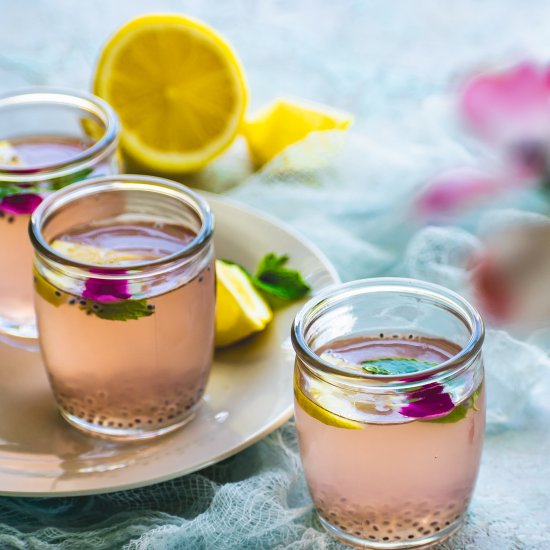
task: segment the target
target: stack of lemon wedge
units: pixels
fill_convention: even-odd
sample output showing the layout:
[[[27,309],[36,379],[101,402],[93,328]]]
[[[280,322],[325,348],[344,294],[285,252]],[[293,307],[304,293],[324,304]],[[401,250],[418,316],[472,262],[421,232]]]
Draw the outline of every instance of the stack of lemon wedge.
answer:
[[[166,173],[184,173],[200,169],[228,148],[240,132],[246,137],[253,162],[259,168],[287,147],[315,131],[348,129],[352,121],[351,115],[323,106],[285,99],[277,100],[244,122],[248,96],[244,72],[237,56],[227,41],[208,25],[183,15],[175,14],[148,14],[132,20],[119,29],[106,44],[98,60],[93,85],[95,93],[109,102],[117,112],[122,124],[121,145],[126,157],[133,164],[151,171]]]

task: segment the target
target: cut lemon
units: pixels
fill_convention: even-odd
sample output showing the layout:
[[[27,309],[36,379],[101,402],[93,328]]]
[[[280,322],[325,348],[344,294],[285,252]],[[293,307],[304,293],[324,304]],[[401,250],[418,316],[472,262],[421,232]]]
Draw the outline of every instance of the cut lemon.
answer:
[[[247,141],[253,162],[258,167],[266,163],[290,145],[299,141],[314,131],[333,130],[346,130],[352,123],[353,119],[349,114],[324,106],[284,99],[278,99],[247,120],[243,127],[243,132]]]
[[[7,166],[17,166],[22,164],[22,162],[16,151],[13,147],[9,142],[10,141],[2,140],[0,142],[0,164]]]
[[[53,249],[65,256],[80,262],[99,265],[109,265],[140,260],[140,256],[132,253],[106,249],[68,241],[55,240],[51,245]]]
[[[246,273],[237,265],[218,260],[216,260],[217,288],[216,335],[215,342],[218,347],[230,345],[264,329],[273,318],[273,314],[269,306],[254,287]]]
[[[114,34],[103,49],[97,65],[94,82],[94,92],[110,103],[118,114],[122,125],[121,143],[123,151],[133,160],[147,168],[167,172],[186,172],[198,169],[227,148],[235,138],[242,122],[247,102],[247,91],[241,65],[229,44],[208,25],[185,16],[174,14],[149,14],[130,21]]]
[[[316,383],[310,380],[310,384],[309,393],[314,400],[305,395],[296,382],[295,377],[294,389],[295,397],[297,402],[304,411],[312,417],[327,425],[347,429],[363,429],[363,424],[338,415],[324,407],[336,408],[342,405],[342,400],[334,397],[323,387],[327,385],[320,382]]]
[[[35,267],[33,269],[34,286],[38,295],[51,304],[57,307],[66,301],[67,295],[63,293],[43,277]]]

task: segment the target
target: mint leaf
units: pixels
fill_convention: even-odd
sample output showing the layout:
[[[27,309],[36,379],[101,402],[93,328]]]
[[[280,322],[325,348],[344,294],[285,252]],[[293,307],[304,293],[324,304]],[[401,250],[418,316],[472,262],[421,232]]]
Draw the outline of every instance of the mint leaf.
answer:
[[[90,175],[94,170],[91,168],[86,168],[76,173],[63,176],[54,179],[49,182],[49,188],[54,191],[59,190],[71,184],[84,179]]]
[[[471,409],[477,411],[476,402],[482,390],[483,384],[480,384],[476,391],[467,399],[458,405],[448,414],[444,416],[436,418],[424,420],[424,422],[437,423],[441,423],[441,424],[458,422],[467,416],[468,411]]]
[[[255,275],[251,279],[254,285],[263,293],[268,297],[272,297],[288,301],[296,300],[303,297],[310,291],[310,287],[304,280],[301,274],[297,271],[284,267],[290,258],[286,255],[278,256],[273,253],[269,253],[261,259]]]
[[[142,317],[147,317],[154,314],[154,306],[148,305],[145,298],[140,300],[125,300],[109,303],[103,303],[88,301],[85,305],[81,305],[80,309],[84,311],[88,314],[92,314],[102,319],[116,321],[136,320]]]
[[[437,365],[439,363],[424,361],[414,358],[380,358],[378,359],[368,360],[361,363],[364,370],[370,373],[375,374],[387,375],[404,374],[418,372],[422,371]]]
[[[385,368],[374,365],[369,365],[363,364],[363,369],[368,372],[372,374],[384,375],[388,375],[392,373],[391,372]]]
[[[22,192],[22,190],[19,186],[4,182],[0,182],[0,200],[7,196],[14,195]]]
[[[425,422],[446,424],[444,423],[454,423],[465,418],[468,412],[469,406],[464,403],[458,405],[449,413],[447,415],[436,418],[431,419],[423,420]]]
[[[20,186],[7,182],[0,181],[0,202],[4,197],[18,194],[27,193],[42,194],[46,188],[53,191],[59,190],[71,184],[86,178],[93,172],[93,168],[86,168],[74,174],[59,177],[49,181],[45,185],[45,187],[38,184],[33,186],[33,185]]]
[[[289,255],[284,255],[277,257],[276,253],[268,253],[261,259],[258,265],[257,270],[257,277],[259,273],[263,273],[267,271],[276,271],[284,267],[284,266],[289,260]]]

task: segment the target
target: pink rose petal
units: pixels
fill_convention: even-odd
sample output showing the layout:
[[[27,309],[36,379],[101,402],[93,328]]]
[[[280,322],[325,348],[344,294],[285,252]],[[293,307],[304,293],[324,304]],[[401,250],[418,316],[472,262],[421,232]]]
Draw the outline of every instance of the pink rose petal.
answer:
[[[409,402],[405,406],[400,409],[400,413],[405,416],[412,418],[419,418],[428,419],[443,416],[453,410],[454,404],[449,394],[444,391],[444,387],[435,381],[409,393],[408,398]]]
[[[43,200],[40,195],[28,193],[21,193],[5,196],[0,203],[0,210],[6,213],[16,215],[31,214]]]
[[[98,302],[106,303],[115,302],[128,299],[132,296],[129,290],[129,285],[128,280],[113,280],[89,277],[86,281],[82,295],[83,298]],[[125,274],[127,270],[106,270],[98,268],[96,269],[90,269],[90,273],[104,274],[108,273],[113,274]]]

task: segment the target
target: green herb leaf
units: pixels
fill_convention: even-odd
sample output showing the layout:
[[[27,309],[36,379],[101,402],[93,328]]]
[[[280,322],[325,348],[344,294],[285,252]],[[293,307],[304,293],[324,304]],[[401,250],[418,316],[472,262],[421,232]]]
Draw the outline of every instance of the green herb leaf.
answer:
[[[91,168],[86,168],[76,173],[63,176],[54,179],[49,182],[49,188],[54,191],[56,191],[76,182],[84,179],[90,175],[94,170]]]
[[[5,182],[0,182],[0,200],[7,196],[18,194],[22,192],[21,188],[15,185]]]
[[[363,364],[363,369],[368,372],[372,374],[384,375],[388,375],[392,373],[391,372],[385,368],[374,365],[369,365]]]
[[[99,303],[88,301],[86,305],[79,306],[89,314],[93,314],[102,319],[108,320],[119,321],[136,320],[142,317],[147,317],[154,314],[154,308],[148,306],[146,298],[139,300],[124,300],[116,302],[106,303]]]
[[[93,168],[86,168],[76,173],[56,178],[48,182],[42,186],[38,184],[34,186],[22,187],[12,184],[12,183],[0,181],[0,202],[4,197],[24,193],[33,193],[38,194],[42,193],[47,189],[54,191],[59,190],[71,184],[86,178],[93,172]]]
[[[414,358],[380,358],[362,362],[362,368],[366,371],[373,374],[389,375],[404,374],[418,372],[422,371],[437,365],[439,363],[424,361]]]
[[[310,290],[310,286],[305,282],[301,274],[297,271],[285,267],[289,259],[287,255],[278,256],[273,253],[269,253],[261,259],[255,275],[251,278],[254,285],[263,293],[268,297],[272,297],[286,301],[290,301],[299,299],[306,295]]]
[[[422,420],[423,422],[438,423],[444,424],[447,423],[454,423],[466,417],[469,410],[479,410],[476,405],[477,400],[482,390],[483,384],[480,384],[476,391],[467,399],[458,405],[448,414],[444,416],[432,419]]]

